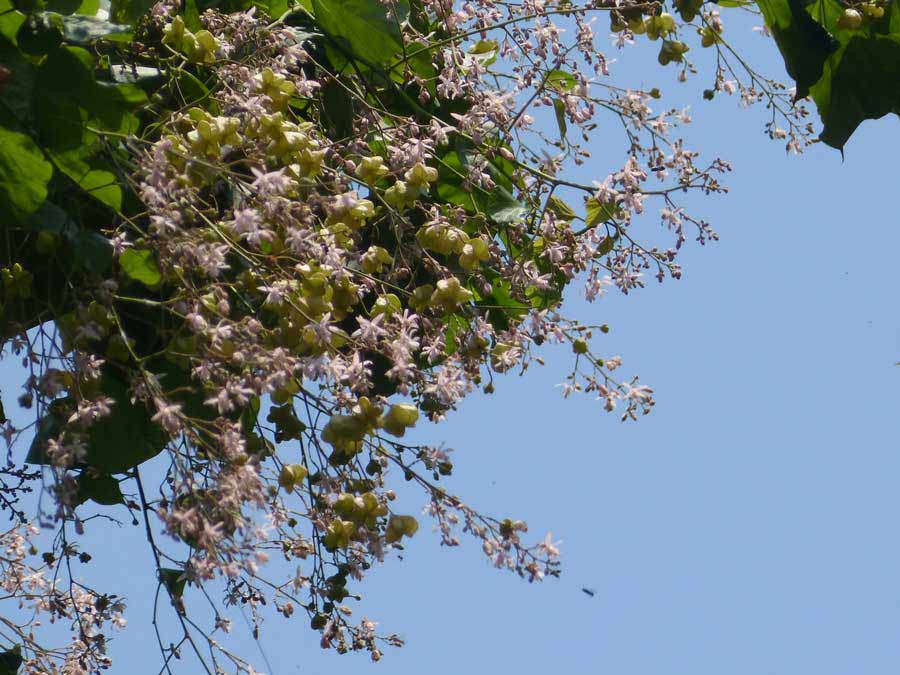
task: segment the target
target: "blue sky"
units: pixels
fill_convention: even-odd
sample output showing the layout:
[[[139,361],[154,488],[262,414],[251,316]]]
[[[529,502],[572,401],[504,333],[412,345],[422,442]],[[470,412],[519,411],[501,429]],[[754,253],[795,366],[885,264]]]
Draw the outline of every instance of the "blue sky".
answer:
[[[563,576],[534,587],[490,568],[474,542],[457,550],[442,549],[425,525],[403,556],[375,571],[364,589],[363,612],[409,641],[374,667],[362,656],[338,656],[318,649],[316,636],[303,625],[273,617],[264,624],[260,643],[272,666],[268,675],[370,673],[450,675],[495,672],[633,675],[894,675],[900,667],[900,555],[896,522],[900,510],[898,430],[900,319],[893,299],[900,239],[895,202],[900,125],[895,118],[865,124],[841,155],[823,146],[793,158],[763,137],[764,110],[739,111],[734,100],[699,102],[700,79],[685,87],[674,82],[674,71],[650,67],[651,53],[631,72],[648,73],[665,92],[680,87],[692,94],[695,144],[735,162],[730,196],[701,200],[698,206],[722,234],[720,243],[684,252],[685,278],[623,297],[611,294],[594,306],[571,299],[569,312],[613,327],[598,345],[655,388],[659,404],[651,416],[624,425],[589,398],[562,399],[556,385],[570,363],[566,352],[550,353],[548,367],[500,380],[493,397],[472,397],[445,423],[428,431],[457,450],[451,489],[484,511],[526,519],[536,538],[551,529],[562,542]],[[130,629],[113,645],[114,673],[156,673],[156,652],[146,619],[154,583],[144,577],[151,563],[139,530],[124,524],[114,546],[100,546],[92,571],[130,599]],[[748,33],[744,41],[769,73],[782,73],[774,45]],[[4,363],[3,394],[10,411],[17,383]],[[597,590],[593,598],[581,592],[582,585]],[[248,657],[256,647],[241,639]],[[585,168],[578,178],[599,177]]]

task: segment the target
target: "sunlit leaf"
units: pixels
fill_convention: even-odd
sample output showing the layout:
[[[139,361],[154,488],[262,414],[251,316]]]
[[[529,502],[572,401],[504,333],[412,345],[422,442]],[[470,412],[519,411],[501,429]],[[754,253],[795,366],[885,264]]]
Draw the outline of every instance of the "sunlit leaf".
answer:
[[[33,140],[24,134],[0,127],[0,216],[19,220],[35,212],[47,198],[47,186],[53,171],[52,167]]]
[[[157,288],[163,279],[152,250],[128,248],[119,256],[118,261],[123,272],[131,279],[137,281],[150,288]]]

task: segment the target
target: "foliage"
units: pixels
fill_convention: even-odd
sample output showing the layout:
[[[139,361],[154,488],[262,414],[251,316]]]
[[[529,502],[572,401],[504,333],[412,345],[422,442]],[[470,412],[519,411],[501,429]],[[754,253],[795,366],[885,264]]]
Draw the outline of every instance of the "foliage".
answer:
[[[561,299],[574,284],[592,301],[612,285],[626,293],[641,287],[647,271],[660,280],[680,276],[678,253],[691,230],[701,244],[717,235],[676,200],[684,193],[719,194],[728,163],[716,158],[703,166],[673,131],[691,120],[686,110],[651,111],[661,92],[612,86],[609,61],[597,48],[592,19],[608,19],[618,49],[641,39],[659,44],[658,61],[686,81],[697,71],[688,58],[692,41],[716,54],[714,84],[703,96],[738,93],[743,103],[763,102],[773,110],[766,132],[798,152],[811,141],[806,114],[777,83],[758,74],[727,43],[718,9],[690,0],[662,3],[455,3],[436,0],[299,0],[149,3],[145,0],[0,0],[0,212],[5,228],[0,299],[4,342],[30,366],[19,403],[36,414],[31,428],[4,421],[11,465],[0,474],[0,506],[24,522],[20,498],[41,477],[54,498],[39,516],[57,535],[44,542],[25,524],[2,535],[0,579],[10,598],[39,596],[39,611],[72,624],[72,643],[51,649],[24,623],[0,619],[19,642],[0,655],[0,668],[36,673],[98,672],[109,666],[106,627],[123,627],[124,599],[73,581],[70,567],[92,559],[74,543],[86,527],[101,527],[90,509],[125,509],[143,521],[160,589],[171,602],[180,635],[159,641],[164,671],[189,646],[208,672],[256,672],[211,635],[228,629],[227,607],[244,604],[259,622],[267,605],[287,617],[303,612],[325,648],[368,650],[376,661],[397,636],[376,634],[373,620],[350,620],[364,574],[418,533],[420,521],[400,507],[393,481],[400,477],[422,489],[443,544],[457,546],[459,530],[475,537],[492,563],[533,581],[560,573],[553,538],[526,545],[523,521],[480,514],[442,486],[455,469],[447,449],[405,440],[427,420],[438,422],[475,389],[492,393],[497,376],[542,362],[537,350],[546,342],[569,344],[575,362],[562,391],[590,393],[628,420],[651,411],[652,389],[615,376],[621,359],[596,356],[592,344],[610,329],[564,316]],[[897,110],[896,5],[863,5],[858,24],[826,2],[807,6],[766,0],[760,5],[802,97],[811,93],[825,122],[824,140],[840,148],[861,119]],[[589,160],[592,142],[613,123],[624,129],[625,157],[590,185],[568,180],[566,171]],[[217,585],[224,592],[210,627],[191,620],[192,590]],[[670,241],[661,246],[638,242],[634,230],[651,204]],[[12,462],[15,439],[33,437],[25,462],[43,469],[32,473]]]
[[[796,81],[798,98],[812,96],[824,124],[821,139],[828,144],[841,150],[859,124],[868,119],[876,119],[891,113],[900,115],[900,3],[893,1],[859,2],[840,2],[836,0],[816,0],[810,3],[799,0],[759,0],[758,4],[783,55],[788,72]]]

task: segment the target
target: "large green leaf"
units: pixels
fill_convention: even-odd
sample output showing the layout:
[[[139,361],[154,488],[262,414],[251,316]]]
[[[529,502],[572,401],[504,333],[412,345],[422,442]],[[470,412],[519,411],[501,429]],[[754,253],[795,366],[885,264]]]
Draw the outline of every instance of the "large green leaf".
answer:
[[[62,16],[52,13],[29,14],[20,27],[16,37],[17,44],[24,53],[35,56],[47,54],[58,46],[63,41],[63,31]]]
[[[353,129],[354,103],[344,87],[335,81],[331,81],[322,86],[320,94],[322,103],[321,108],[322,120],[328,133],[328,138],[343,139],[352,135]]]
[[[269,17],[277,19],[285,13],[289,9],[292,4],[289,0],[255,0],[254,5],[261,10],[266,13]]]
[[[438,166],[439,176],[436,191],[439,198],[449,203],[462,206],[474,212],[480,212],[489,216],[496,222],[502,224],[512,223],[522,218],[526,211],[525,207],[512,194],[513,187],[512,177],[513,165],[500,157],[487,164],[484,168],[496,184],[489,190],[473,187],[469,190],[464,187],[465,178],[468,174],[471,158],[473,154],[470,143],[463,139],[458,139],[456,151],[450,151],[440,158]]]
[[[507,330],[510,326],[510,320],[518,321],[528,313],[529,306],[513,298],[510,294],[510,284],[499,276],[491,278],[491,294],[478,303],[479,306],[487,308],[487,314],[488,320],[497,331]]]
[[[112,247],[108,239],[99,233],[88,230],[83,230],[73,237],[70,246],[71,262],[85,270],[99,276],[103,275],[109,270],[112,260]]]
[[[497,186],[490,191],[485,203],[485,212],[496,222],[500,224],[509,224],[520,220],[526,214],[526,208],[505,188],[501,186]]]
[[[0,675],[16,675],[23,661],[22,653],[20,644],[0,653]]]
[[[759,0],[759,5],[784,59],[784,64],[788,72],[797,84],[797,98],[805,98],[809,93],[809,88],[820,80],[827,57],[839,47],[837,40],[807,12],[802,0]]]
[[[45,6],[47,10],[56,13],[66,15],[75,13],[81,5],[81,0],[46,0]]]
[[[42,145],[55,155],[72,152],[74,158],[80,158],[99,139],[87,131],[88,114],[74,102],[49,95],[39,83],[34,100],[35,112],[34,126]],[[63,161],[58,155],[55,159],[58,164]]]
[[[34,124],[42,145],[57,168],[71,179],[92,198],[115,211],[121,211],[123,193],[121,183],[105,155],[106,144],[102,143],[96,129],[128,134],[136,130],[139,120],[132,111],[146,100],[146,93],[134,84],[110,84],[96,81],[94,74],[95,58],[89,51],[77,47],[65,46],[52,50],[37,69],[35,75]]]
[[[555,115],[560,134],[561,141],[565,139],[567,132],[567,124],[565,104],[561,99],[554,99],[553,103]]]
[[[116,175],[108,170],[108,163],[100,157],[90,155],[93,149],[90,145],[78,147],[74,150],[67,152],[50,152],[57,167],[79,185],[85,192],[98,201],[116,211],[121,210],[122,196],[122,188]]]
[[[33,140],[24,134],[0,127],[0,217],[16,220],[20,220],[34,213],[41,205],[47,197],[47,186],[52,174],[52,167]]]
[[[156,288],[162,282],[162,276],[152,251],[144,249],[135,249],[131,248],[124,251],[119,257],[119,264],[125,274],[131,279],[137,281],[150,288]]]
[[[867,119],[877,119],[892,112],[900,116],[900,42],[897,37],[858,37],[851,40],[838,63],[831,78],[826,107],[821,105],[824,128],[820,138],[827,144],[837,148],[843,147],[858,126]]]
[[[462,186],[466,171],[458,152],[452,151],[439,158],[438,166],[439,176],[436,190],[439,198],[451,204],[462,206],[473,211],[478,210],[477,206],[471,191],[465,191]]]
[[[313,11],[317,22],[325,33],[341,42],[355,55],[369,63],[383,65],[390,63],[402,52],[400,25],[409,16],[409,5],[407,0],[396,0],[387,5],[379,0],[312,0]],[[394,14],[388,15],[388,5]]]
[[[81,15],[94,17],[100,8],[100,0],[46,0],[45,7],[48,11],[66,15],[75,13]]]
[[[621,211],[612,203],[602,203],[592,198],[585,201],[585,211],[586,209],[585,221],[586,227],[593,227],[603,222],[614,221],[621,216]]]
[[[577,86],[578,82],[571,73],[557,69],[549,72],[545,77],[545,85],[550,88],[560,92],[567,92],[572,90]]]
[[[91,500],[102,505],[124,504],[124,497],[121,491],[118,480],[107,474],[92,475],[88,472],[84,472],[78,477],[77,482],[78,487],[77,494],[79,504]]]
[[[90,427],[87,464],[106,474],[122,473],[155,456],[165,447],[168,439],[166,432],[152,420],[150,411],[140,402],[131,402],[127,387],[112,371],[106,371],[103,380],[103,392],[113,399],[115,403],[110,415],[99,420]]]
[[[31,64],[21,53],[12,42],[0,36],[0,62],[9,72],[0,89],[0,121],[8,114],[12,115],[14,119],[3,121],[7,126],[14,126],[18,123],[23,123],[30,119],[32,112],[32,95],[34,87],[34,70]]]
[[[147,100],[145,92],[135,85],[102,83],[95,80],[94,73],[95,58],[88,50],[72,46],[61,46],[50,53],[39,68],[36,82],[42,95],[54,106],[69,106],[76,105],[88,113],[96,126],[104,130],[120,133],[130,133],[136,130],[138,123],[131,111]]]
[[[25,20],[24,16],[21,12],[15,11],[10,0],[0,0],[0,36],[2,36],[15,45],[16,36],[21,25]]]
[[[203,26],[200,20],[199,9],[196,0],[184,0],[183,9],[183,19],[185,23],[185,27],[192,32],[196,32],[202,29]]]
[[[571,207],[564,201],[555,195],[551,195],[548,199],[546,207],[548,211],[553,213],[562,220],[568,222],[576,218],[577,215]]]
[[[181,598],[185,588],[187,579],[184,570],[173,568],[159,568],[158,573],[160,582],[163,584],[172,597],[177,598]]]
[[[151,419],[151,412],[141,402],[132,402],[126,385],[112,369],[105,368],[102,378],[101,392],[113,401],[111,413],[89,426],[86,461],[86,465],[105,475],[123,473],[157,455],[166,445],[168,438],[166,432]],[[29,463],[48,464],[45,446],[47,440],[54,438],[60,433],[66,421],[65,414],[68,399],[61,399],[53,404],[41,420],[35,437],[26,459]]]
[[[117,23],[134,25],[156,2],[156,0],[112,0],[110,6],[110,20]]]
[[[49,459],[46,453],[46,442],[56,438],[62,430],[66,406],[68,398],[53,400],[38,422],[35,434],[30,445],[25,462],[32,464],[49,464]]]
[[[108,239],[101,234],[88,229],[82,229],[71,217],[69,213],[50,201],[46,201],[25,223],[28,229],[36,233],[45,232],[51,233],[64,241],[65,253],[62,261],[62,267],[66,274],[73,270],[85,271],[97,275],[103,275],[110,269],[112,260],[112,247]]]
[[[823,123],[822,141],[836,148],[842,149],[860,123],[868,119],[876,119],[893,112],[900,115],[900,1],[894,0],[883,6],[885,13],[881,19],[865,18],[861,26],[850,28],[841,19],[847,7],[839,0],[815,0],[808,4],[800,0],[757,0],[759,5],[782,53],[789,75],[795,79],[798,99],[811,94]]]

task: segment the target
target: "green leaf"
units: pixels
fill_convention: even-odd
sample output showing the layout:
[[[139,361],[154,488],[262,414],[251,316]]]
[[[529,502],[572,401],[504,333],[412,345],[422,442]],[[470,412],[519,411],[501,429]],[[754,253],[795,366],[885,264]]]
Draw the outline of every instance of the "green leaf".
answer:
[[[48,13],[41,13],[28,15],[25,22],[21,24],[16,36],[16,40],[21,50],[27,54],[37,56],[47,54],[58,46],[63,40],[62,16],[56,14]]]
[[[57,99],[61,98],[70,99],[86,107],[91,99],[91,93],[95,85],[93,76],[94,58],[89,51],[80,48],[62,46],[48,54],[38,70],[36,82],[47,95]]]
[[[805,6],[801,0],[759,0],[759,5],[782,53],[789,73],[796,80],[798,97],[812,95],[824,126],[820,140],[838,149],[842,148],[862,121],[879,118],[892,112],[900,115],[900,76],[898,72],[898,55],[900,51],[900,1],[883,4],[884,16],[880,19],[867,17],[859,27],[852,28],[840,25],[846,5],[838,0],[815,0]]]
[[[90,146],[81,146],[76,150],[64,153],[56,152],[51,152],[54,161],[59,169],[77,183],[79,187],[96,200],[117,212],[121,210],[122,198],[122,189],[116,176],[105,168],[109,165],[100,157],[89,157],[87,162],[81,158],[92,151]]]
[[[609,254],[613,249],[620,235],[618,228],[612,236],[608,235],[603,239],[597,249],[597,255],[601,256]]]
[[[78,14],[89,16],[96,16],[101,8],[101,4],[100,0],[84,0],[79,6],[76,12]]]
[[[250,400],[249,404],[243,411],[240,418],[242,427],[244,433],[250,433],[256,425],[261,405],[260,397],[254,395]]]
[[[20,12],[14,10],[13,6],[9,0],[0,0],[0,34],[12,44],[16,44],[16,36],[20,27],[25,20],[25,16]]]
[[[500,224],[509,224],[520,220],[526,214],[526,208],[507,190],[500,186],[496,186],[490,193],[486,202],[485,211],[494,221]]]
[[[70,234],[78,229],[69,216],[62,208],[50,201],[45,201],[42,205],[28,220],[25,224],[34,232],[48,231],[60,236]]]
[[[101,474],[112,474],[123,473],[160,453],[168,441],[168,436],[162,428],[150,419],[151,413],[142,403],[131,401],[127,386],[111,368],[104,368],[101,384],[102,393],[113,400],[110,414],[93,423],[88,430],[86,465],[95,469]],[[27,463],[44,464],[49,463],[46,453],[46,442],[57,437],[66,424],[68,410],[74,405],[69,398],[54,400],[39,422],[38,429],[26,459]]]
[[[43,61],[35,72],[34,123],[42,145],[57,168],[97,202],[116,212],[122,210],[123,188],[107,157],[106,147],[94,129],[107,130],[119,133],[135,132],[140,121],[132,111],[146,100],[146,92],[133,84],[98,83],[94,76],[95,59],[91,53],[78,47],[66,46],[54,49]],[[109,268],[108,245],[102,240],[81,242],[88,268],[102,272]]]
[[[101,472],[109,474],[123,473],[157,455],[165,446],[168,440],[166,432],[150,419],[151,413],[143,403],[130,401],[127,385],[108,369],[103,374],[102,391],[114,401],[111,414],[100,419],[89,427],[89,440],[87,454],[87,464]]]
[[[0,216],[14,220],[20,220],[35,212],[47,198],[47,187],[53,172],[52,166],[44,157],[37,145],[26,135],[0,127]]]
[[[456,341],[457,335],[466,331],[469,327],[469,322],[464,318],[456,314],[452,314],[444,317],[443,322],[446,327],[445,336],[445,356],[452,356],[458,349]]]
[[[0,88],[0,120],[4,120],[8,111],[14,119],[2,122],[6,126],[14,127],[29,120],[33,113],[32,97],[34,86],[34,68],[13,43],[4,38],[0,38],[0,61],[10,72]]]
[[[165,432],[151,420],[149,412],[142,403],[132,403],[124,383],[108,368],[103,374],[102,391],[114,401],[110,414],[89,426],[86,464],[104,474],[122,473],[147,460],[159,453],[168,441]],[[49,463],[45,451],[46,441],[57,437],[66,424],[66,410],[71,408],[71,400],[66,398],[55,401],[42,418],[25,462],[44,464]],[[98,494],[109,496],[109,490],[104,491],[101,485]]]
[[[449,203],[464,207],[472,211],[478,210],[472,194],[461,187],[466,174],[466,170],[458,153],[452,150],[439,159],[438,166],[439,177],[436,190],[439,198]]]
[[[197,32],[203,28],[201,21],[200,23],[199,12],[196,0],[185,0],[184,5],[183,18],[187,29],[193,32]]]
[[[578,82],[572,74],[561,70],[552,70],[547,75],[545,79],[545,85],[560,92],[567,92],[575,88]]]
[[[46,0],[45,7],[48,11],[66,15],[75,13],[82,4],[82,0]]]
[[[183,105],[189,105],[197,103],[205,99],[209,96],[209,88],[195,76],[187,70],[181,70],[175,75],[178,86],[177,90],[183,100]]]
[[[808,13],[802,0],[758,0],[758,4],[781,52],[789,75],[795,80],[797,87],[797,98],[804,98],[809,94],[810,88],[822,77],[825,61],[829,55],[839,48],[839,42]]]
[[[481,40],[467,50],[468,53],[474,55],[480,55],[489,54],[497,51],[499,47],[499,43],[494,40]]]
[[[110,269],[112,260],[112,247],[107,238],[100,234],[93,231],[83,230],[76,235],[71,243],[70,249],[72,260],[76,265],[87,271],[99,276],[103,275]]]
[[[140,122],[132,111],[147,102],[147,94],[140,87],[130,84],[116,84],[101,82],[95,82],[89,103],[88,109],[102,129],[122,134],[131,134],[137,131]]]
[[[16,675],[23,661],[21,645],[16,645],[9,649],[0,653],[0,675]]]
[[[74,160],[78,161],[85,152],[91,151],[91,147],[98,139],[86,129],[88,114],[72,101],[48,97],[48,90],[38,81],[34,98],[35,108],[34,126],[40,138],[41,145],[46,148],[57,166],[65,173],[71,174],[65,167],[68,162],[69,152]]]
[[[257,0],[253,3],[268,16],[274,19],[281,17],[289,9],[290,5],[289,0]]]
[[[576,218],[576,213],[561,199],[552,194],[548,199],[547,205],[547,209],[556,215],[560,220],[570,221]]]
[[[86,271],[96,275],[103,275],[110,269],[112,260],[112,247],[108,239],[99,233],[80,228],[71,218],[69,214],[57,205],[47,200],[38,211],[29,218],[26,224],[29,229],[37,233],[44,231],[52,233],[64,239],[66,248],[66,255],[62,265],[67,272],[73,268]]]
[[[489,321],[494,328],[499,331],[507,330],[510,325],[510,320],[518,321],[528,312],[529,306],[513,298],[510,294],[511,285],[499,276],[491,279],[492,293],[477,305],[482,306],[489,306],[486,312]]]
[[[602,222],[613,221],[619,216],[621,212],[614,204],[608,203],[602,203],[593,198],[586,200],[585,204],[586,212],[585,222],[586,226],[590,228]]]
[[[826,101],[824,87],[815,92],[820,114],[824,123],[821,140],[834,148],[842,148],[860,124],[867,119],[877,119],[892,112],[900,116],[900,41],[896,37],[856,37],[849,42],[831,78],[828,94]]]
[[[397,0],[390,3],[393,15],[389,17],[387,6],[379,0],[312,0],[313,12],[317,22],[325,33],[343,43],[356,56],[371,64],[385,65],[391,63],[402,51],[402,43],[400,25],[409,16],[409,5],[407,0]]]
[[[139,282],[151,289],[159,286],[162,281],[162,275],[156,262],[153,252],[149,250],[129,248],[120,255],[118,261],[123,272],[131,279]]]
[[[46,0],[45,8],[49,11],[59,14],[81,14],[85,16],[95,16],[100,9],[100,0]]]
[[[292,403],[289,402],[283,405],[271,407],[266,419],[275,425],[275,438],[277,442],[281,442],[300,438],[301,434],[306,430],[306,426],[302,421],[298,419]]]
[[[108,474],[101,474],[93,476],[88,472],[83,472],[77,479],[78,504],[91,500],[102,505],[109,505],[124,504],[124,498],[117,480]]]
[[[149,11],[152,6],[156,4],[156,0],[111,0],[109,16],[111,21],[122,24],[126,24],[133,25],[145,14]]]
[[[184,570],[172,568],[160,568],[158,572],[160,581],[165,587],[172,597],[181,598],[185,589],[186,581]]]
[[[50,464],[46,452],[46,442],[56,438],[62,430],[64,419],[64,410],[69,398],[55,399],[48,407],[38,422],[36,432],[29,447],[25,462],[31,464]]]
[[[553,103],[555,115],[560,134],[560,139],[565,139],[567,131],[567,127],[566,110],[565,105],[561,99],[554,99]]]
[[[354,105],[352,100],[342,85],[334,81],[330,81],[321,88],[320,92],[322,105],[321,106],[322,121],[324,122],[329,138],[338,139],[348,138],[353,132]]]
[[[149,366],[150,371],[156,374],[163,388],[166,398],[182,406],[182,411],[186,416],[206,421],[212,421],[216,416],[215,411],[204,404],[205,394],[203,387],[191,378],[189,365],[180,365],[165,359],[159,359]]]
[[[440,160],[438,165],[439,177],[436,188],[438,197],[450,203],[462,206],[472,211],[485,213],[498,223],[505,224],[514,222],[522,218],[526,212],[525,208],[512,194],[513,185],[512,178],[513,164],[500,158],[488,163],[485,167],[497,186],[489,191],[478,187],[473,187],[470,193],[463,188],[463,182],[468,173],[468,167],[473,150],[469,146],[466,141],[460,139],[457,145],[457,150],[446,153]]]
[[[496,62],[499,49],[499,43],[494,40],[481,40],[468,49],[467,53],[485,67],[491,65]]]
[[[117,178],[111,171],[91,169],[77,181],[80,187],[91,196],[116,211],[120,211],[122,199],[122,190]]]

